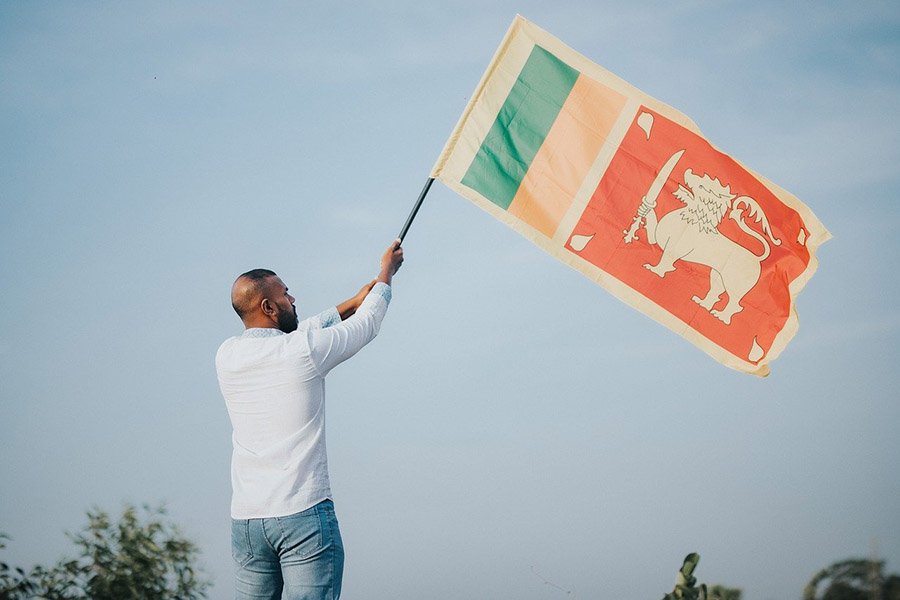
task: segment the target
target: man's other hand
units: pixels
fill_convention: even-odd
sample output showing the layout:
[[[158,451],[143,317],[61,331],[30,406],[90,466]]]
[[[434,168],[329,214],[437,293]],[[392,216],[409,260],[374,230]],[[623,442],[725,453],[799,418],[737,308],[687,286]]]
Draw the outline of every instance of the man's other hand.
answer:
[[[403,262],[403,250],[400,246],[400,240],[398,239],[393,241],[384,253],[381,259],[381,271],[376,281],[385,283],[389,285],[391,284],[392,277],[399,269]]]

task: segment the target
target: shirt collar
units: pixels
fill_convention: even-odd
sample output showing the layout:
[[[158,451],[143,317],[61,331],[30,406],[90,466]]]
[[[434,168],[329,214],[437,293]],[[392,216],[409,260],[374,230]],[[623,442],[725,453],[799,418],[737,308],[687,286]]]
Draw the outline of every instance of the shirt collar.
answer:
[[[248,328],[243,333],[241,337],[248,338],[256,338],[273,337],[286,334],[280,330],[275,328]]]

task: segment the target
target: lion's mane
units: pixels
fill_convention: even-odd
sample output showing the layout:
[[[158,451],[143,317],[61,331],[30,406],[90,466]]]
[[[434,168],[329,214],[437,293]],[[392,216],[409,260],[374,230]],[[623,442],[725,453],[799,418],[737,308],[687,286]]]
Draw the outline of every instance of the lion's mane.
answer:
[[[721,222],[731,202],[736,196],[730,192],[730,186],[723,186],[718,178],[712,179],[706,173],[702,177],[693,173],[691,169],[686,169],[684,179],[690,190],[680,185],[678,189],[674,194],[677,198],[686,204],[686,210],[681,214],[681,218],[690,224],[697,226],[702,233],[718,234],[717,227]]]

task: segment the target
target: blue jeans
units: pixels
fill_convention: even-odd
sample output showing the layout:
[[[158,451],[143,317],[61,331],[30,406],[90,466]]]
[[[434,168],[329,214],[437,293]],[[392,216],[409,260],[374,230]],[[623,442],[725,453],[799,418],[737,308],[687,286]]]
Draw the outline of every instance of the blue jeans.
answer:
[[[337,600],[340,595],[343,571],[344,550],[333,504],[329,499],[308,509],[290,516],[232,521],[232,552],[236,567],[235,600],[280,600],[282,596],[286,600]]]

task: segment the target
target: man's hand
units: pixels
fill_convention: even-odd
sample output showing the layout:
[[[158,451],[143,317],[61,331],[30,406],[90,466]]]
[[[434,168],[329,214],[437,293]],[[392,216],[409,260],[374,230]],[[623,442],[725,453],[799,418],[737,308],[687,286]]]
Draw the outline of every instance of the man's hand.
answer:
[[[397,239],[390,245],[381,258],[381,272],[375,281],[385,283],[391,285],[392,277],[399,269],[403,262],[403,250],[400,246],[401,240]]]
[[[342,320],[345,320],[354,314],[368,294],[377,282],[382,282],[390,285],[393,276],[401,266],[403,261],[403,251],[400,247],[400,239],[393,241],[381,258],[381,271],[378,277],[363,286],[355,296],[341,303],[336,307]]]

